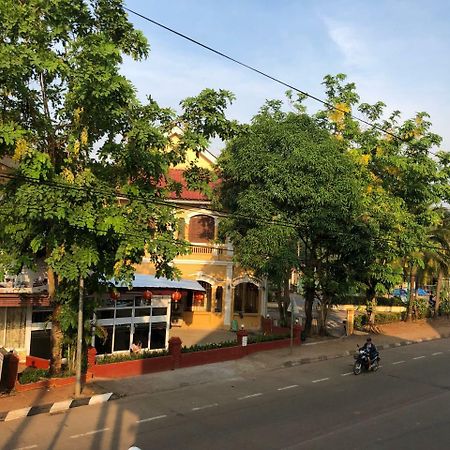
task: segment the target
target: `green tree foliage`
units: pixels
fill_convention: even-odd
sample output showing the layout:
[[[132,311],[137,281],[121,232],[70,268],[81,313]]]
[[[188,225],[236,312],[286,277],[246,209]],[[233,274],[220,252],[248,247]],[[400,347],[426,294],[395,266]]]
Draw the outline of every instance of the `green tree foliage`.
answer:
[[[353,239],[345,239],[361,212],[362,187],[357,176],[358,166],[342,151],[341,144],[318,126],[313,119],[302,113],[284,113],[281,108],[281,102],[273,101],[267,103],[253,119],[251,125],[243,128],[238,136],[230,142],[218,161],[222,181],[219,192],[219,201],[226,210],[231,212],[231,217],[223,222],[223,232],[229,236],[235,246],[236,259],[242,266],[253,270],[259,275],[266,275],[282,289],[293,267],[298,267],[303,273],[307,317],[306,328],[308,333],[311,325],[311,310],[315,295],[320,290],[333,289],[326,277],[341,264],[341,276],[345,278],[345,264],[352,264]],[[299,259],[298,255],[299,242],[304,256]]]
[[[52,322],[53,347],[52,370],[59,371],[62,337],[60,315],[71,300],[66,288],[84,276],[93,291],[112,277],[130,282],[136,265],[146,253],[156,267],[157,274],[172,277],[177,274],[169,263],[176,255],[187,251],[183,242],[173,238],[176,222],[172,209],[161,202],[173,186],[166,177],[169,166],[184,161],[188,147],[200,153],[216,134],[223,138],[229,137],[233,128],[225,118],[224,110],[233,97],[229,92],[208,90],[183,102],[181,115],[160,107],[150,97],[144,105],[137,100],[134,87],[120,72],[123,54],[138,60],[147,56],[150,48],[142,33],[134,29],[124,12],[121,0],[4,0],[0,5],[0,156],[12,156],[17,166],[12,179],[3,185],[0,202],[0,235],[2,262],[11,271],[19,271],[23,266],[32,267],[40,260],[45,260],[48,267],[50,297],[54,307]],[[194,173],[189,181],[199,184],[207,182],[207,174],[201,173],[201,181]],[[175,140],[172,133],[176,126],[181,130],[181,137]]]
[[[361,103],[354,83],[347,83],[345,75],[326,76],[324,80],[328,105],[333,105],[337,110],[329,106],[315,115],[328,130],[346,147],[348,153],[361,167],[361,174],[365,178],[367,189],[365,197],[366,211],[362,218],[367,251],[364,255],[365,263],[359,273],[359,280],[365,288],[368,301],[374,300],[376,294],[381,294],[402,280],[402,266],[406,267],[404,276],[414,276],[418,268],[423,266],[423,245],[427,243],[430,231],[440,220],[441,216],[435,206],[444,199],[448,188],[448,156],[443,152],[439,152],[437,157],[432,157],[430,151],[440,144],[441,138],[432,132],[428,114],[424,112],[417,113],[414,118],[400,121],[400,111],[394,111],[389,117],[385,111],[385,105],[382,101],[374,104]],[[353,118],[352,114],[360,115],[375,126],[363,125]]]

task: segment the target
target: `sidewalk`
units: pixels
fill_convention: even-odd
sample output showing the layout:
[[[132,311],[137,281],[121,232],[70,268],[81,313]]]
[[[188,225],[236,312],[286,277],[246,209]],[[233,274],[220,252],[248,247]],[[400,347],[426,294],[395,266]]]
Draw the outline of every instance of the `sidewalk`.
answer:
[[[83,390],[84,399],[74,401],[70,407],[94,403],[100,398],[99,394],[114,393],[113,398],[130,395],[148,394],[173,390],[195,385],[242,376],[254,372],[311,363],[323,360],[349,356],[356,348],[357,344],[363,344],[366,337],[364,332],[353,336],[338,338],[311,338],[300,346],[294,347],[292,354],[289,348],[256,353],[238,360],[140,376],[121,379],[98,379],[86,385]],[[400,322],[379,326],[380,334],[371,335],[377,347],[382,349],[450,336],[450,319],[440,318],[432,321],[423,320],[411,323]],[[13,393],[7,396],[0,396],[0,416],[6,417],[3,412],[44,405],[42,408],[33,408],[32,414],[49,411],[53,403],[67,401],[73,398],[73,386],[64,387],[18,393]]]

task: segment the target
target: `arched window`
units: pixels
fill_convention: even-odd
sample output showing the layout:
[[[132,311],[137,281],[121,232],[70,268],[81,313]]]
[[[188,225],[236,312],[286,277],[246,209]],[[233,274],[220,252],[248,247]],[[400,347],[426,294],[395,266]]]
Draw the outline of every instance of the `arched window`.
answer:
[[[235,288],[234,295],[234,312],[237,313],[241,312],[244,313],[258,313],[258,305],[259,291],[258,287],[254,284],[249,282],[239,283]]]
[[[213,217],[205,215],[196,215],[191,218],[189,224],[189,241],[197,243],[207,243],[214,239],[214,234],[215,222]]]
[[[211,311],[212,290],[212,285],[204,281],[198,281],[201,286],[206,290],[205,295],[206,305],[204,304],[201,306],[205,306],[205,310],[207,311]]]

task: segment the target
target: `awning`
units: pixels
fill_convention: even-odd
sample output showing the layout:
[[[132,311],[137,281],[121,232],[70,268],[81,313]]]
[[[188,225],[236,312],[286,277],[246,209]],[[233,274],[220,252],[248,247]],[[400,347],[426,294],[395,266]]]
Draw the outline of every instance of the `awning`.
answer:
[[[138,274],[134,274],[134,280],[132,283],[132,288],[154,288],[177,289],[181,289],[205,292],[205,289],[196,281],[184,279],[178,280],[170,280],[166,278],[162,277],[158,278],[154,276],[150,275]],[[127,283],[118,283],[113,281],[114,285],[118,287],[128,287]]]

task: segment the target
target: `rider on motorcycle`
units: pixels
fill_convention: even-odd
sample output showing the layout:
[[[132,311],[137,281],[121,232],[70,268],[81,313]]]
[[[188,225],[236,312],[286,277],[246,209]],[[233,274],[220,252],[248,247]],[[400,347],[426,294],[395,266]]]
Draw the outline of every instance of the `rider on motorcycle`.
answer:
[[[372,342],[372,338],[368,337],[365,344],[363,345],[362,349],[367,351],[369,356],[368,361],[368,370],[372,369],[371,368],[372,360],[373,362],[378,355],[378,352],[376,347]]]

